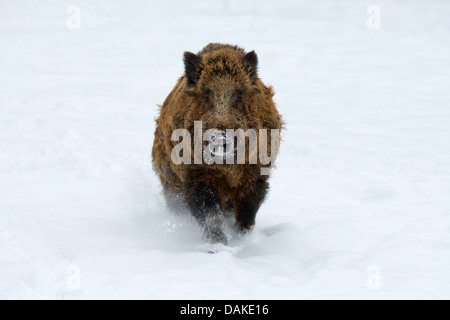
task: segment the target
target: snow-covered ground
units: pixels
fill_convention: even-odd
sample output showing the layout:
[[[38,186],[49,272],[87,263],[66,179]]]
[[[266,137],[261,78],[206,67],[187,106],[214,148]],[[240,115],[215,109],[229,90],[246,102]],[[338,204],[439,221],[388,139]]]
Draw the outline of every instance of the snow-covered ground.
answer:
[[[450,298],[450,2],[444,0],[296,1],[153,1],[46,1],[1,0],[0,11],[0,298],[87,299],[95,298],[204,299],[313,299]],[[207,254],[198,228],[190,218],[169,213],[160,194],[159,181],[151,170],[150,157],[157,106],[163,101],[183,71],[182,54],[185,50],[196,52],[209,42],[232,43],[257,52],[260,62],[260,77],[276,89],[276,102],[287,124],[270,194],[258,214],[255,230],[247,237],[233,240],[216,254]],[[380,6],[381,30],[369,30],[366,24],[369,5]],[[67,28],[68,6],[77,5],[81,11],[80,30]]]

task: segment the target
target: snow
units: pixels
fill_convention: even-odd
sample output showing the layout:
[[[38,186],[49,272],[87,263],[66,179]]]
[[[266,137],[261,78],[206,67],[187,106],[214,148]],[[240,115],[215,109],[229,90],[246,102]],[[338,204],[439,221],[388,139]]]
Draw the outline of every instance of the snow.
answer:
[[[373,299],[450,299],[450,41],[450,3],[446,1],[355,0],[289,1],[143,1],[4,1],[0,5],[0,299]],[[161,104],[183,71],[182,54],[185,50],[196,52],[209,42],[231,43],[258,52],[262,80],[274,86],[276,103],[286,122],[278,164],[271,181],[271,192],[258,213],[255,230],[245,238],[233,237],[228,247],[221,247],[216,254],[209,254],[196,224],[187,215],[170,213],[165,207],[159,182],[151,169],[150,158],[157,104]],[[369,30],[366,24],[368,5],[380,6],[381,29]],[[81,11],[80,29],[67,28],[68,6],[77,5]]]

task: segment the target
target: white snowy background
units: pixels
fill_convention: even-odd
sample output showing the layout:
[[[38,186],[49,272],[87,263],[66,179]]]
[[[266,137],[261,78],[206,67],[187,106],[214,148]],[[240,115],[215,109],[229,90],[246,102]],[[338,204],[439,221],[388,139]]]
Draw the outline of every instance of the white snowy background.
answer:
[[[236,0],[210,1],[90,1],[84,0],[48,1],[1,0],[0,5],[0,299],[131,299],[450,299],[450,2],[445,0],[245,1]],[[233,238],[228,246],[211,255],[201,240],[199,227],[188,217],[168,213],[160,193],[160,183],[151,169],[150,156],[158,104],[162,103],[183,71],[182,54],[185,50],[196,52],[209,42],[231,43],[258,52],[262,81],[275,87],[275,101],[286,122],[278,166],[271,180],[271,192],[258,214],[254,232],[243,239]],[[80,29],[68,29],[68,6],[77,5],[81,11]],[[370,30],[367,25],[369,5],[380,7],[380,30]]]

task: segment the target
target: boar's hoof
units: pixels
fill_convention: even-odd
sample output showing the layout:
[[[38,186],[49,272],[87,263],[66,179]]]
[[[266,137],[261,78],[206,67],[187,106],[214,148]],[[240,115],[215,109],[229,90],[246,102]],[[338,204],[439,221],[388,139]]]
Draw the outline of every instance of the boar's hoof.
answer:
[[[254,223],[253,225],[247,226],[243,227],[245,226],[239,225],[238,224],[237,229],[239,233],[239,234],[244,235],[251,232],[254,226]]]
[[[223,225],[224,219],[222,214],[210,214],[205,220],[204,228],[203,237],[205,241],[212,244],[219,243],[227,245],[227,238],[225,234],[222,229]]]

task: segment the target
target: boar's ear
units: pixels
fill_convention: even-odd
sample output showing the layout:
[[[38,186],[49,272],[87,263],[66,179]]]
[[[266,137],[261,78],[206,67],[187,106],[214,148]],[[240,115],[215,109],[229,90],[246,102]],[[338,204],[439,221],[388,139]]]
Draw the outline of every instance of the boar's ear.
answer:
[[[250,75],[250,78],[253,84],[255,83],[257,72],[258,62],[258,58],[254,50],[244,55],[243,59],[245,64],[246,66],[247,64],[248,71]]]
[[[200,67],[201,58],[197,55],[193,53],[189,52],[184,52],[184,58],[185,72],[187,79],[188,86],[191,86],[196,84],[198,80],[200,73],[199,67]]]

